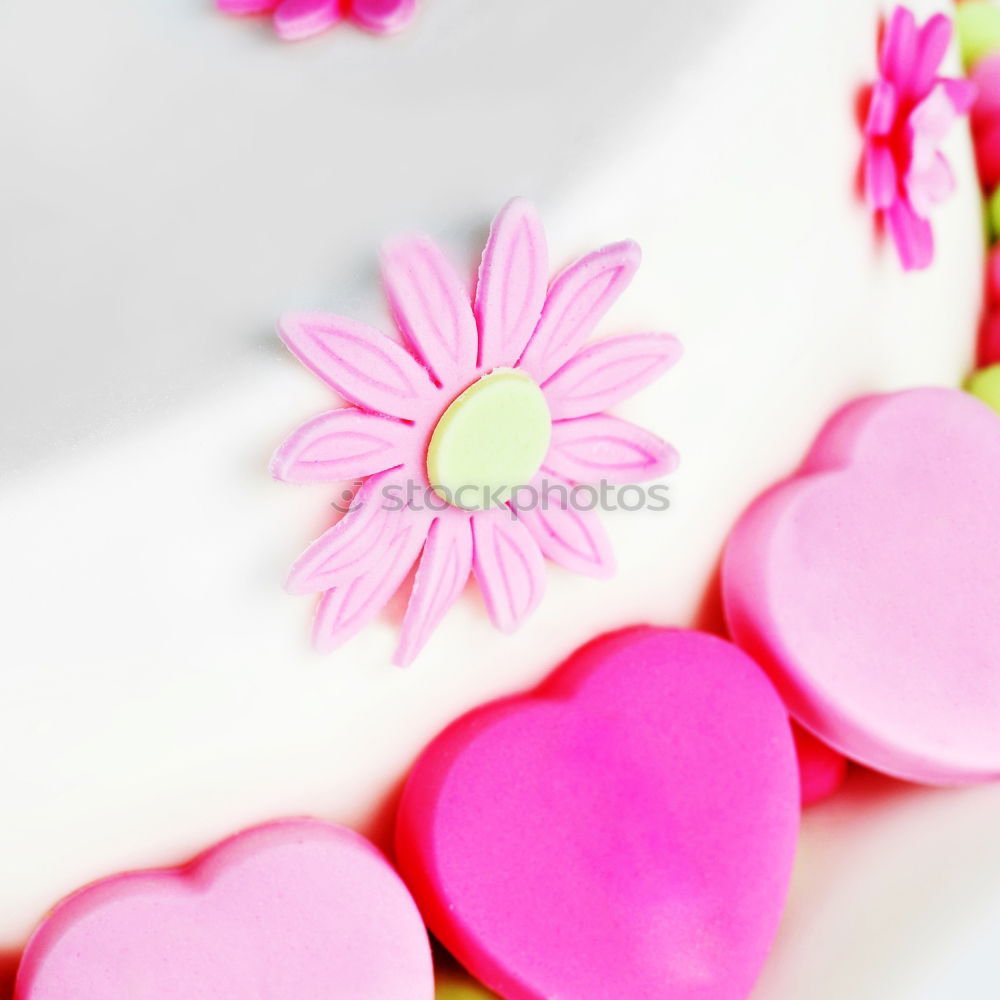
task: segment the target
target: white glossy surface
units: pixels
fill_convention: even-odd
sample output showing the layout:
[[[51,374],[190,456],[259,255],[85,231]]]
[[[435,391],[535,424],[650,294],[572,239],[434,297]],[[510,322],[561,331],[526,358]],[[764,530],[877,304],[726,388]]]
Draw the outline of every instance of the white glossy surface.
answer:
[[[5,358],[0,370],[0,607],[4,607],[0,677],[0,949],[16,947],[50,903],[82,882],[120,869],[177,860],[244,825],[283,814],[312,813],[384,831],[387,800],[418,749],[448,720],[475,703],[530,684],[596,632],[642,620],[683,625],[696,615],[727,529],[751,495],[794,464],[826,414],[853,394],[927,382],[955,384],[969,363],[980,276],[979,219],[966,136],[958,131],[948,143],[961,190],[936,216],[939,261],[927,274],[903,275],[889,246],[877,246],[852,184],[860,150],[853,113],[856,92],[873,70],[878,2],[802,3],[791,0],[622,0],[615,5],[562,0],[429,0],[411,32],[384,42],[345,29],[295,48],[277,44],[261,26],[218,18],[208,2],[57,4],[7,0],[0,9],[0,116],[5,182],[0,192]],[[286,565],[326,523],[330,490],[274,485],[265,474],[268,455],[290,428],[331,402],[329,394],[281,350],[269,327],[284,308],[327,308],[385,325],[373,264],[381,238],[414,227],[438,235],[471,277],[490,216],[514,192],[539,201],[556,264],[601,243],[631,235],[645,250],[644,268],[603,331],[667,329],[682,336],[687,356],[662,382],[620,411],[671,439],[683,456],[668,514],[608,516],[620,574],[605,584],[551,570],[549,594],[533,621],[513,639],[493,633],[471,588],[411,670],[388,666],[401,604],[332,657],[308,649],[309,600],[282,594]],[[846,938],[802,941],[785,935],[763,998],[800,997],[808,969],[850,960]],[[837,832],[859,888],[876,890],[897,850],[860,819]],[[866,950],[864,997],[979,996],[891,992],[897,952]],[[937,828],[944,845],[963,845],[953,799],[929,793],[913,837]],[[994,868],[988,878],[964,878],[963,912],[984,912],[1000,881]],[[952,942],[943,941],[934,976],[952,977]],[[917,917],[910,903],[891,912],[900,937]],[[810,882],[792,912],[812,911]]]
[[[852,773],[844,790],[834,798],[806,812],[790,901],[774,949],[751,1000],[844,1000],[996,1000],[1000,979],[1000,853],[996,833],[1000,819],[1000,784],[964,789],[921,789],[861,770]]]

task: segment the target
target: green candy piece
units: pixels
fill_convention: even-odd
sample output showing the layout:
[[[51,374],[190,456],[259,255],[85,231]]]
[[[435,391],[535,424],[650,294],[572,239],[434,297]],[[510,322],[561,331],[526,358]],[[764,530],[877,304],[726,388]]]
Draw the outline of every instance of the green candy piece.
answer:
[[[971,68],[984,57],[1000,50],[1000,7],[987,0],[967,0],[956,7],[955,18],[963,62],[967,70]]]
[[[987,198],[987,210],[989,223],[990,233],[994,240],[1000,235],[1000,186]]]
[[[469,981],[460,981],[456,979],[448,979],[438,984],[435,995],[435,1000],[496,1000],[495,995],[484,988]]]
[[[529,484],[541,466],[549,447],[552,427],[551,415],[541,389],[528,375],[512,369],[497,369],[481,378],[455,399],[440,418],[433,432],[427,452],[427,471],[430,484],[443,501],[465,510],[478,510],[502,504],[516,487]]]
[[[968,378],[965,386],[966,390],[988,405],[1000,415],[1000,364],[995,364],[976,372]]]

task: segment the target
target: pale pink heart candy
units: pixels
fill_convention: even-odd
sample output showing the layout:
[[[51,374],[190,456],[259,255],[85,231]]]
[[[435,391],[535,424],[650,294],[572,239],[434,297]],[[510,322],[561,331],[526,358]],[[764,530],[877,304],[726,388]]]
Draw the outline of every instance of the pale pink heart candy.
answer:
[[[823,740],[850,757],[895,776],[928,783],[968,782],[1000,775],[1000,506],[1000,420],[987,406],[958,390],[927,388],[860,399],[838,412],[821,432],[800,472],[753,503],[735,528],[724,557],[722,588],[732,637],[769,670],[795,717]]]
[[[783,705],[762,671],[733,645],[705,634],[643,627],[604,637],[581,649],[535,693],[485,706],[454,723],[424,751],[406,785],[396,833],[397,860],[432,930],[473,975],[507,1000],[733,1000],[747,996],[767,954],[784,902],[797,835],[799,790],[791,728]]]
[[[288,820],[253,829],[219,845],[186,868],[123,875],[91,885],[61,903],[35,933],[24,956],[14,993],[19,1000],[432,1000],[434,989],[428,939],[414,902],[387,861],[366,840],[344,828],[312,820]]]

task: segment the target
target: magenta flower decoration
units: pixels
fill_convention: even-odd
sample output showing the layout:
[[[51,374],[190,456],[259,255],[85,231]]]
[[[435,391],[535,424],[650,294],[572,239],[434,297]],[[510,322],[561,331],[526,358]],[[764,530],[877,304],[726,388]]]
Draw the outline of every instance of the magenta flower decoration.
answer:
[[[602,577],[614,572],[610,545],[594,509],[607,490],[659,477],[677,466],[675,449],[647,431],[603,412],[663,374],[680,355],[679,341],[667,334],[639,333],[583,345],[637,270],[641,253],[633,242],[616,243],[583,257],[548,282],[547,246],[537,213],[531,204],[517,199],[504,208],[493,223],[472,296],[434,243],[422,236],[395,241],[383,251],[383,280],[401,342],[347,318],[311,313],[283,316],[278,329],[287,348],[349,404],[313,418],[294,432],[275,454],[271,469],[276,479],[299,483],[358,482],[359,488],[343,518],[312,544],[292,567],[287,586],[292,593],[321,593],[313,634],[319,650],[332,650],[373,618],[418,564],[395,661],[410,663],[473,574],[495,626],[514,631],[539,604],[545,587],[545,558],[576,572]]]
[[[930,210],[952,192],[955,182],[947,161],[937,148],[957,117],[970,110],[976,90],[967,80],[940,77],[936,74],[951,39],[951,21],[944,15],[935,15],[919,28],[910,10],[897,6],[886,29],[880,49],[880,76],[873,87],[865,126],[864,185],[867,202],[883,215],[905,270],[925,268],[932,262],[934,249],[933,234],[929,220]]]
[[[277,35],[286,40],[299,40],[315,35],[346,18],[363,28],[379,34],[387,34],[400,30],[412,19],[416,8],[416,0],[217,0],[217,6],[222,12],[238,15],[271,14]]]

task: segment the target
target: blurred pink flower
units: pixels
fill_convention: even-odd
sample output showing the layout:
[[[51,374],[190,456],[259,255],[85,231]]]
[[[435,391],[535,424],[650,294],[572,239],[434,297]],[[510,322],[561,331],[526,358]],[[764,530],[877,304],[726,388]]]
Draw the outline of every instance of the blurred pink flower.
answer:
[[[223,12],[236,15],[271,14],[277,34],[285,40],[298,40],[317,34],[347,17],[361,27],[380,34],[386,34],[399,30],[407,25],[415,13],[416,0],[217,0],[217,6]]]
[[[945,15],[935,15],[919,28],[910,9],[897,6],[886,29],[880,52],[880,75],[873,87],[865,125],[864,184],[866,200],[876,210],[883,214],[905,270],[925,268],[932,262],[934,250],[933,234],[928,218],[934,205],[944,200],[956,185],[950,167],[938,147],[956,119],[970,109],[976,93],[971,82],[936,75],[951,39],[952,23]]]

